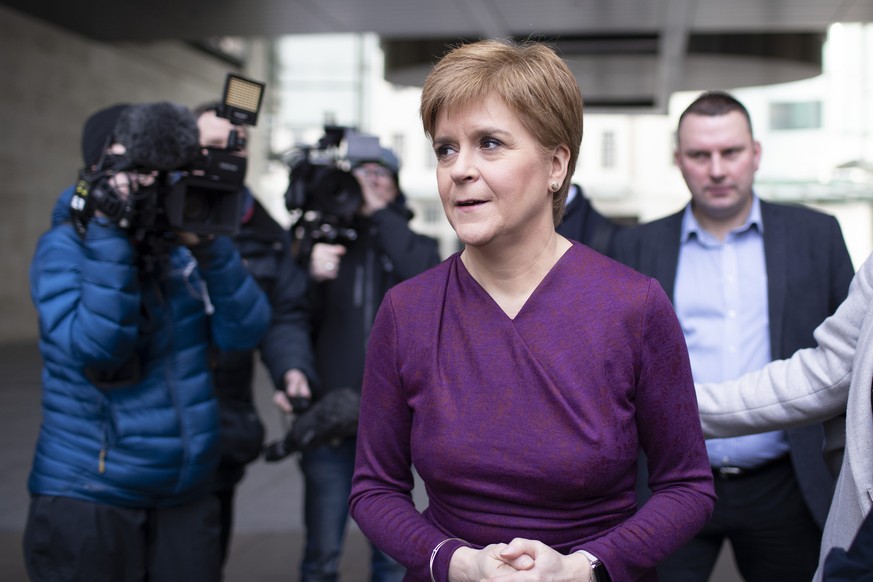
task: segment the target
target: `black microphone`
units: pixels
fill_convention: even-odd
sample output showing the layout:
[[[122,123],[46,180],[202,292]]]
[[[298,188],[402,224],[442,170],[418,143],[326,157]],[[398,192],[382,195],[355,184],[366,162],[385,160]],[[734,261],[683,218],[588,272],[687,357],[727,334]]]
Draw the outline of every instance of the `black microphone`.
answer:
[[[163,171],[176,169],[187,165],[193,161],[200,151],[198,126],[194,115],[188,108],[178,104],[167,101],[132,105],[121,114],[115,129],[115,137],[117,142],[125,146],[128,159],[136,166],[143,169]]]
[[[356,390],[346,387],[329,391],[325,396],[301,412],[283,438],[266,445],[264,449],[265,462],[276,462],[297,451],[305,451],[356,435],[360,403],[360,395]]]

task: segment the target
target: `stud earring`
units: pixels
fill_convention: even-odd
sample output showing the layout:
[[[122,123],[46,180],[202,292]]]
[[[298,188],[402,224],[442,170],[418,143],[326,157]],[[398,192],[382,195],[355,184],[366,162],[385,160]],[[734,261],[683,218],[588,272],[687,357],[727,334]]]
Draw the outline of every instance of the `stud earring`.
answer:
[[[559,188],[559,184],[557,181],[553,181],[550,185],[551,190],[554,192],[558,190]]]

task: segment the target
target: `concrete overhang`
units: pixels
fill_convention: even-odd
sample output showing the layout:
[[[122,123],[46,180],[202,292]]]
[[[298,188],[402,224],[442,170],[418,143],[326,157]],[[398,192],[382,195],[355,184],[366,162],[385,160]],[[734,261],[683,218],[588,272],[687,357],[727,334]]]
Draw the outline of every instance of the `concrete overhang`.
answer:
[[[873,3],[869,0],[617,0],[452,0],[440,3],[423,0],[99,0],[61,3],[48,0],[0,0],[5,5],[96,40],[133,42],[169,39],[200,40],[218,36],[267,37],[290,34],[370,32],[380,36],[386,53],[386,79],[399,84],[419,86],[431,65],[448,46],[479,38],[535,38],[550,41],[568,61],[581,85],[589,110],[632,112],[664,112],[671,92],[747,86],[792,81],[821,73],[822,45],[829,25],[836,22],[873,22]]]

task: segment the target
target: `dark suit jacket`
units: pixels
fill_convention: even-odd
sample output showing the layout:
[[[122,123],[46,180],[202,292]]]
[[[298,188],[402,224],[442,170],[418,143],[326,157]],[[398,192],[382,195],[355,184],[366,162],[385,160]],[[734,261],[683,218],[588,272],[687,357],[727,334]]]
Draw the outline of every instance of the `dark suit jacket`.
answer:
[[[854,271],[839,225],[834,217],[800,206],[768,203],[761,200],[765,260],[767,271],[771,354],[774,359],[785,359],[799,349],[815,345],[813,330],[825,319],[833,313],[846,296]],[[680,244],[683,210],[674,215],[621,232],[614,241],[615,257],[620,261],[658,280],[669,297],[673,300]],[[834,477],[827,469],[822,456],[823,428],[820,424],[787,431],[795,473],[809,508],[821,528],[828,512],[834,484]]]

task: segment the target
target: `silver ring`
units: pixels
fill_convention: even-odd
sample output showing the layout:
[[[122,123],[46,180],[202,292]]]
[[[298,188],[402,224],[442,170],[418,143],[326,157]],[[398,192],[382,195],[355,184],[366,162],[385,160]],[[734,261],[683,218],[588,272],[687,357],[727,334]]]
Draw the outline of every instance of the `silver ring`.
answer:
[[[327,271],[333,271],[335,267],[334,263],[330,261],[328,261],[324,263],[324,269]]]

